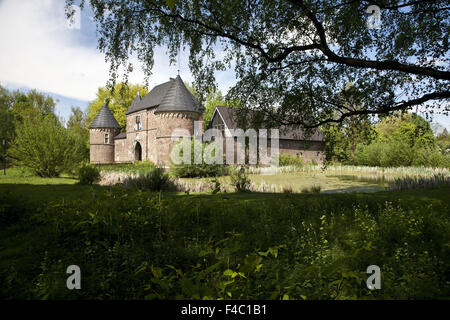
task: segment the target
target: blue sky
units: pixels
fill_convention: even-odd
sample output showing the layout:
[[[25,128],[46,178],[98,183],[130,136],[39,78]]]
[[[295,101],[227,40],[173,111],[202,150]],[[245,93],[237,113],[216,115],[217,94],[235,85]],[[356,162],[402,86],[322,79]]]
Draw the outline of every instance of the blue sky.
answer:
[[[69,28],[65,16],[64,0],[0,0],[0,41],[1,45],[0,72],[0,84],[9,89],[19,89],[25,91],[32,89],[36,89],[53,97],[58,101],[56,109],[57,114],[66,119],[70,113],[71,106],[78,106],[85,110],[90,102],[94,99],[98,87],[104,86],[108,79],[108,65],[105,61],[104,56],[97,48],[97,41],[95,25],[91,19],[92,14],[88,7],[82,10],[80,28]],[[150,89],[155,85],[166,81],[177,74],[178,65],[169,66],[169,61],[164,48],[156,48],[155,53],[155,63],[152,76],[149,80]],[[215,74],[220,89],[224,94],[235,82],[234,71],[226,71]],[[135,67],[129,78],[130,83],[143,83],[144,75],[140,68],[140,64],[135,56],[130,59]],[[180,74],[184,81],[192,82],[193,78],[188,68],[188,61],[185,53],[180,54]],[[450,117],[442,115],[434,115],[434,121],[442,124],[450,130]]]
[[[0,41],[1,45],[0,74],[0,84],[9,89],[27,91],[31,89],[36,89],[53,97],[58,101],[56,108],[56,113],[66,119],[70,113],[71,106],[79,106],[86,109],[90,101],[94,99],[98,87],[104,86],[108,79],[108,72],[109,68],[102,53],[97,48],[97,41],[95,25],[91,19],[92,13],[87,6],[82,10],[80,28],[69,28],[65,16],[64,0],[0,0]],[[178,64],[170,66],[165,48],[156,48],[155,53],[155,64],[152,75],[149,80],[149,88],[164,82],[177,75]],[[226,92],[235,81],[234,72],[221,72],[216,75],[220,90]],[[140,64],[136,57],[131,57],[136,70],[128,76],[131,83],[144,83],[144,75],[140,68]],[[188,68],[187,56],[182,52],[180,56],[180,74],[184,81],[192,82],[193,78]]]

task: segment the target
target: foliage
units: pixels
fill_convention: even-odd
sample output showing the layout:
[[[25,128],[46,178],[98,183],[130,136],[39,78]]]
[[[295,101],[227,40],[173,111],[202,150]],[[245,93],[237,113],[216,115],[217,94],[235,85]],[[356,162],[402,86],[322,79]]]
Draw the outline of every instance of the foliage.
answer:
[[[356,115],[345,119],[338,124],[327,124],[321,127],[325,140],[325,144],[326,160],[329,162],[352,163],[354,159],[357,144],[368,144],[376,138],[376,132],[368,116],[366,115]],[[345,106],[353,110],[361,110],[361,97],[359,97],[359,92],[350,81],[341,92],[339,96]]]
[[[90,164],[89,163],[85,163],[80,166],[80,167],[78,171],[78,175],[79,183],[83,185],[91,185],[94,183],[99,181],[100,177],[100,171],[98,167]]]
[[[388,167],[409,166],[442,167],[450,167],[450,160],[449,156],[444,155],[434,148],[429,148],[419,145],[411,147],[407,140],[397,138],[390,141],[378,141],[374,142],[369,145],[358,145],[355,157],[355,163],[360,165]]]
[[[107,164],[103,164],[99,165],[100,170],[103,171],[108,172],[112,172],[117,171],[115,172],[134,173],[145,173],[152,170],[156,168],[156,164],[151,161],[147,159],[146,159],[142,161],[138,161],[131,163],[123,163]]]
[[[232,187],[233,186],[234,186],[237,192],[245,192],[249,191],[251,181],[246,172],[246,167],[244,166],[240,166],[242,167],[231,167],[230,170],[229,174]]]
[[[126,126],[126,112],[129,108],[139,92],[141,97],[143,97],[149,92],[144,86],[137,84],[130,84],[126,85],[123,83],[119,83],[114,86],[113,90],[106,87],[99,87],[95,99],[88,105],[87,120],[87,124],[90,125],[101,108],[106,101],[109,101],[108,106],[124,132]]]
[[[87,160],[89,159],[89,150],[90,146],[89,139],[89,131],[87,123],[86,114],[78,107],[71,107],[71,113],[68,120],[66,125],[67,129],[73,133],[84,147],[81,152],[84,159]]]
[[[419,166],[442,167],[448,167],[450,158],[439,151],[429,123],[421,117],[415,114],[397,114],[383,118],[376,126],[378,137],[369,144],[359,144],[356,149],[355,156],[353,163],[358,165],[381,166],[385,167],[396,166]]]
[[[0,85],[0,124],[1,122],[0,131],[0,144],[2,144],[4,139],[6,140],[9,145],[14,136],[14,115],[12,111],[12,99],[9,91]],[[4,147],[1,145],[2,149]],[[3,153],[3,150],[0,151]]]
[[[450,135],[449,135],[447,130],[445,129],[442,131],[444,132],[437,136],[436,143],[437,144],[439,149],[440,149],[441,153],[446,154],[450,154]]]
[[[213,114],[214,111],[217,106],[223,106],[227,105],[227,103],[224,98],[221,91],[217,90],[218,91],[213,91],[208,94],[206,98],[205,106],[205,110],[203,115],[204,121],[204,128],[206,129],[208,125],[212,118]]]
[[[238,80],[227,95],[231,98],[241,100],[247,108],[270,114],[268,118],[278,123],[287,122],[315,126],[331,121],[340,121],[351,115],[366,114],[387,114],[396,110],[406,110],[414,106],[427,102],[427,110],[439,108],[443,100],[450,97],[448,90],[449,72],[446,68],[448,61],[448,7],[445,1],[391,1],[387,4],[378,4],[382,10],[381,28],[375,29],[368,26],[368,21],[374,18],[367,15],[368,3],[364,1],[332,1],[314,0],[258,1],[254,2],[213,0],[207,1],[134,1],[125,3],[102,0],[81,0],[82,5],[89,1],[99,36],[99,49],[104,52],[111,67],[110,72],[112,80],[116,79],[121,68],[129,72],[133,69],[128,60],[134,53],[139,57],[146,75],[150,77],[153,66],[155,48],[166,44],[170,60],[175,61],[181,47],[189,50],[189,65],[195,79],[194,85],[198,93],[206,94],[215,82],[215,72],[233,68]],[[357,89],[344,97],[339,93],[350,80]],[[361,108],[357,110],[349,108],[342,100],[349,102],[359,99]],[[76,0],[66,0],[68,6]]]
[[[304,165],[304,163],[303,159],[299,156],[294,156],[290,154],[279,154],[279,159],[278,161],[280,166],[293,166],[300,167]]]
[[[408,113],[404,114],[396,114],[383,118],[376,126],[380,141],[388,141],[392,139],[401,139],[406,141],[412,147],[418,144],[428,147],[434,147],[435,139],[429,122],[428,122],[422,117],[413,113]]]
[[[11,93],[12,103],[12,111],[16,119],[21,125],[25,119],[29,118],[33,119],[39,117],[54,115],[56,103],[51,96],[46,95],[37,91],[33,89],[26,93],[21,92],[18,90]]]
[[[441,189],[353,195],[287,195],[274,197],[252,193],[229,195],[209,195],[201,197],[174,196],[117,187],[105,189],[76,185],[85,192],[83,197],[73,196],[72,192],[51,198],[51,202],[44,202],[39,197],[32,202],[24,201],[21,192],[0,192],[0,217],[12,217],[2,221],[0,241],[0,297],[12,299],[239,299],[354,299],[447,299],[450,294],[448,283],[450,227],[448,188]],[[80,265],[82,272],[82,290],[66,290],[66,267],[72,264]],[[382,289],[372,291],[366,288],[367,266],[377,264],[382,270]],[[48,186],[39,186],[38,192]]]
[[[50,115],[43,117],[29,118],[25,118],[22,126],[16,128],[16,137],[14,143],[10,148],[7,155],[12,158],[16,164],[26,167],[31,168],[37,175],[45,177],[54,177],[65,171],[73,170],[82,160],[82,155],[80,151],[83,146],[71,132],[64,128],[54,116]]]
[[[300,191],[303,193],[320,193],[321,189],[321,186],[315,185],[312,186],[308,188],[304,188]]]
[[[176,187],[174,183],[169,174],[165,172],[164,168],[156,167],[151,170],[145,173],[141,173],[134,177],[128,177],[122,182],[124,186],[129,187],[134,187],[138,189],[156,191],[175,191]]]
[[[177,143],[177,149],[178,147],[180,157],[183,157],[183,153],[189,150],[190,154],[186,156],[186,160],[178,164],[173,161],[171,156],[170,169],[173,175],[180,178],[205,177],[213,177],[226,175],[228,171],[227,167],[223,164],[218,164],[214,163],[208,164],[205,158],[205,152],[208,147],[213,147],[214,142],[210,143],[203,143],[195,139],[189,140],[183,139]],[[172,152],[176,154],[176,150]]]
[[[25,119],[33,119],[44,116],[54,116],[55,102],[52,97],[45,95],[34,90],[24,93],[18,90],[11,92],[0,85],[0,144],[5,139],[7,150],[11,146],[15,138],[15,134],[18,127],[22,126]]]

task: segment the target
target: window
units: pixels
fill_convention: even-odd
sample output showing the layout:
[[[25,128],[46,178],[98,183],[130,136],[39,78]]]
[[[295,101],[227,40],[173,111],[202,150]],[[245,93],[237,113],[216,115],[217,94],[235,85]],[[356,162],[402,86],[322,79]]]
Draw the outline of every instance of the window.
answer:
[[[135,131],[142,130],[142,125],[141,121],[140,116],[136,116],[136,123],[135,121],[134,129]]]
[[[109,143],[109,134],[105,134],[104,137],[104,143],[107,144]]]

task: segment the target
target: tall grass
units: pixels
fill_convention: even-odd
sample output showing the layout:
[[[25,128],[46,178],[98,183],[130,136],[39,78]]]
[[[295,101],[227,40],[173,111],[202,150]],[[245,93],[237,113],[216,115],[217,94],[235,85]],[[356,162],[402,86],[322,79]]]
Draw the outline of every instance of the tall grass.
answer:
[[[450,186],[450,176],[445,176],[441,174],[437,174],[430,177],[408,177],[396,178],[389,188],[391,190],[399,190],[416,189],[431,188],[435,188],[443,186]]]

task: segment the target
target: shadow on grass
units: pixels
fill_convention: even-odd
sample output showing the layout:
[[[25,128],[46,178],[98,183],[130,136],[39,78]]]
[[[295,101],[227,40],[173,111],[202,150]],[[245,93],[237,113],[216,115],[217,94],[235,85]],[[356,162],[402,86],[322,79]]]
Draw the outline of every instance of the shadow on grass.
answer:
[[[407,201],[414,203],[425,201],[436,200],[441,203],[450,204],[450,199],[447,194],[450,194],[450,187],[445,187],[433,189],[423,189],[396,191],[385,191],[376,187],[350,187],[345,189],[331,190],[327,190],[317,194],[291,193],[236,192],[234,193],[195,193],[187,194],[180,192],[161,192],[162,198],[184,198],[201,201],[207,200],[208,201],[269,201],[272,199],[287,199],[300,202],[307,199],[314,199],[318,201],[335,199],[333,201],[353,201],[366,198],[371,202],[397,201],[398,200]],[[0,184],[0,194],[8,194],[13,195],[13,197],[30,205],[61,200],[71,200],[92,199],[92,197],[102,197],[102,192],[106,192],[114,187],[95,185],[90,186],[75,184],[12,184]],[[123,193],[129,193],[138,192],[136,189],[123,189]],[[144,191],[144,194],[156,196],[159,192]],[[0,195],[0,202],[1,204],[2,198]]]

